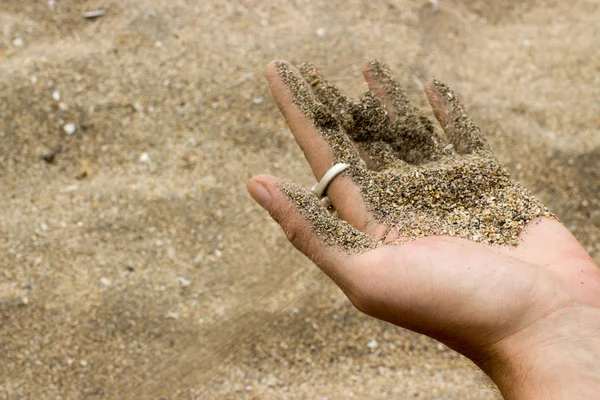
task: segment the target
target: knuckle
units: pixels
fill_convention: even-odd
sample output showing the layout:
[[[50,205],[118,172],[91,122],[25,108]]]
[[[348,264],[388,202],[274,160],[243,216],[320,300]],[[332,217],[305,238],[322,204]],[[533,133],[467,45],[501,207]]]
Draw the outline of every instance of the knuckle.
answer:
[[[294,228],[296,227],[291,226],[293,227],[288,227],[284,229],[287,240],[291,243],[295,245],[298,236],[297,231],[298,230]]]
[[[274,202],[272,207],[270,208],[269,212],[271,217],[284,228],[284,231],[286,228],[285,226],[287,222],[287,216],[290,212],[289,208],[283,207],[281,207],[281,205]]]
[[[280,110],[282,114],[286,115],[290,114],[290,111],[295,109],[293,108],[296,107],[293,102],[286,102],[284,103],[279,103],[278,105]]]
[[[271,217],[280,225],[284,232],[288,241],[298,248],[302,250],[299,246],[301,246],[303,241],[301,238],[301,228],[298,219],[294,217],[294,213],[290,206],[285,207],[274,207],[271,213]]]
[[[306,235],[301,241],[303,242],[297,244],[302,247],[303,253],[307,255],[313,263],[322,268],[323,266],[323,252],[319,250],[322,244],[317,236],[313,235]]]
[[[313,262],[318,263],[319,245],[317,236],[313,234],[310,229],[296,212],[291,204],[272,207],[271,212],[271,216],[281,227],[288,241],[295,247],[311,259]]]

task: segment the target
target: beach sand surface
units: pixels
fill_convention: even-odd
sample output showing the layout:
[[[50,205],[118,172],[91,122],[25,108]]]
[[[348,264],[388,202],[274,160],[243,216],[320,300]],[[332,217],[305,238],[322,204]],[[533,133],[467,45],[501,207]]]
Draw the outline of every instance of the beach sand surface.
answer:
[[[566,224],[598,262],[600,255],[600,11],[599,1],[431,1],[393,0],[372,4],[362,1],[306,1],[78,0],[35,1],[0,0],[0,398],[5,399],[461,399],[494,399],[499,397],[485,377],[467,360],[437,342],[360,314],[319,270],[292,248],[278,226],[246,195],[245,182],[256,173],[272,173],[309,188],[315,181],[270,95],[264,76],[264,65],[273,58],[314,62],[332,82],[355,97],[366,90],[360,65],[375,57],[388,63],[416,105],[427,110],[422,83],[436,77],[454,89],[483,130],[500,161]],[[84,12],[105,9],[103,17],[85,20]]]

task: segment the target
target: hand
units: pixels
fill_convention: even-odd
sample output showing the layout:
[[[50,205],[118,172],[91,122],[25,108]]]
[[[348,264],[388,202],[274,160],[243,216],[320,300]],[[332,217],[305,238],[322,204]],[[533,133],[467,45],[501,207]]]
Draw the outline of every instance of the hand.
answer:
[[[336,213],[330,214],[313,194],[269,175],[256,176],[247,186],[252,196],[279,222],[291,242],[333,279],[357,308],[368,314],[434,338],[474,360],[498,385],[507,398],[539,396],[541,388],[556,396],[559,383],[568,377],[560,370],[569,366],[571,374],[590,364],[600,391],[600,357],[600,271],[572,235],[497,163],[478,127],[471,121],[455,94],[444,85],[434,81],[426,86],[427,97],[446,135],[436,133],[431,122],[410,105],[384,65],[374,61],[365,66],[364,74],[371,91],[358,102],[351,101],[325,80],[313,66],[304,66],[301,72],[283,61],[274,61],[266,69],[271,91],[318,180],[336,162],[348,162],[352,167],[334,180],[326,191]],[[585,346],[587,356],[576,357]]]

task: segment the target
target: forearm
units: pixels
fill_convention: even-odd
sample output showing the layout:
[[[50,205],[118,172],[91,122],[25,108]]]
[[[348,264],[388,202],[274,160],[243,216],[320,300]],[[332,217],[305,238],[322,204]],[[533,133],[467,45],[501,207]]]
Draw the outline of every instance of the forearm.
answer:
[[[502,348],[502,344],[498,347],[495,360],[487,372],[499,388],[506,400],[535,399],[596,399],[600,393],[600,309],[578,307],[562,310],[540,324],[549,325],[544,329],[536,329],[537,334],[533,335],[526,331],[521,332]]]

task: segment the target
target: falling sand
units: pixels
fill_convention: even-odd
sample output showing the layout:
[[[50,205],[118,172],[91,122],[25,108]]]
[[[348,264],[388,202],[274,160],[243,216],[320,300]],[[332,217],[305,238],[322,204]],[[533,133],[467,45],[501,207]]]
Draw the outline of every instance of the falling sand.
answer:
[[[407,97],[382,62],[371,61],[368,69],[372,79],[371,89],[358,102],[347,98],[334,86],[326,81],[315,67],[309,64],[302,65],[299,72],[283,62],[277,65],[278,72],[293,95],[293,101],[313,123],[317,130],[329,144],[335,163],[347,163],[352,166],[344,172],[359,188],[364,202],[376,221],[387,227],[386,236],[376,240],[358,231],[349,224],[326,210],[313,193],[291,185],[282,186],[282,191],[295,202],[316,231],[326,243],[339,246],[350,252],[361,252],[390,241],[388,235],[397,238],[392,243],[402,243],[420,237],[435,235],[450,235],[488,244],[503,245],[517,245],[519,234],[527,223],[539,217],[555,217],[528,190],[512,180],[506,169],[496,160],[480,130],[467,115],[456,94],[441,82],[432,81],[430,95],[438,106],[434,110],[445,134],[436,132],[433,122],[408,102]]]

